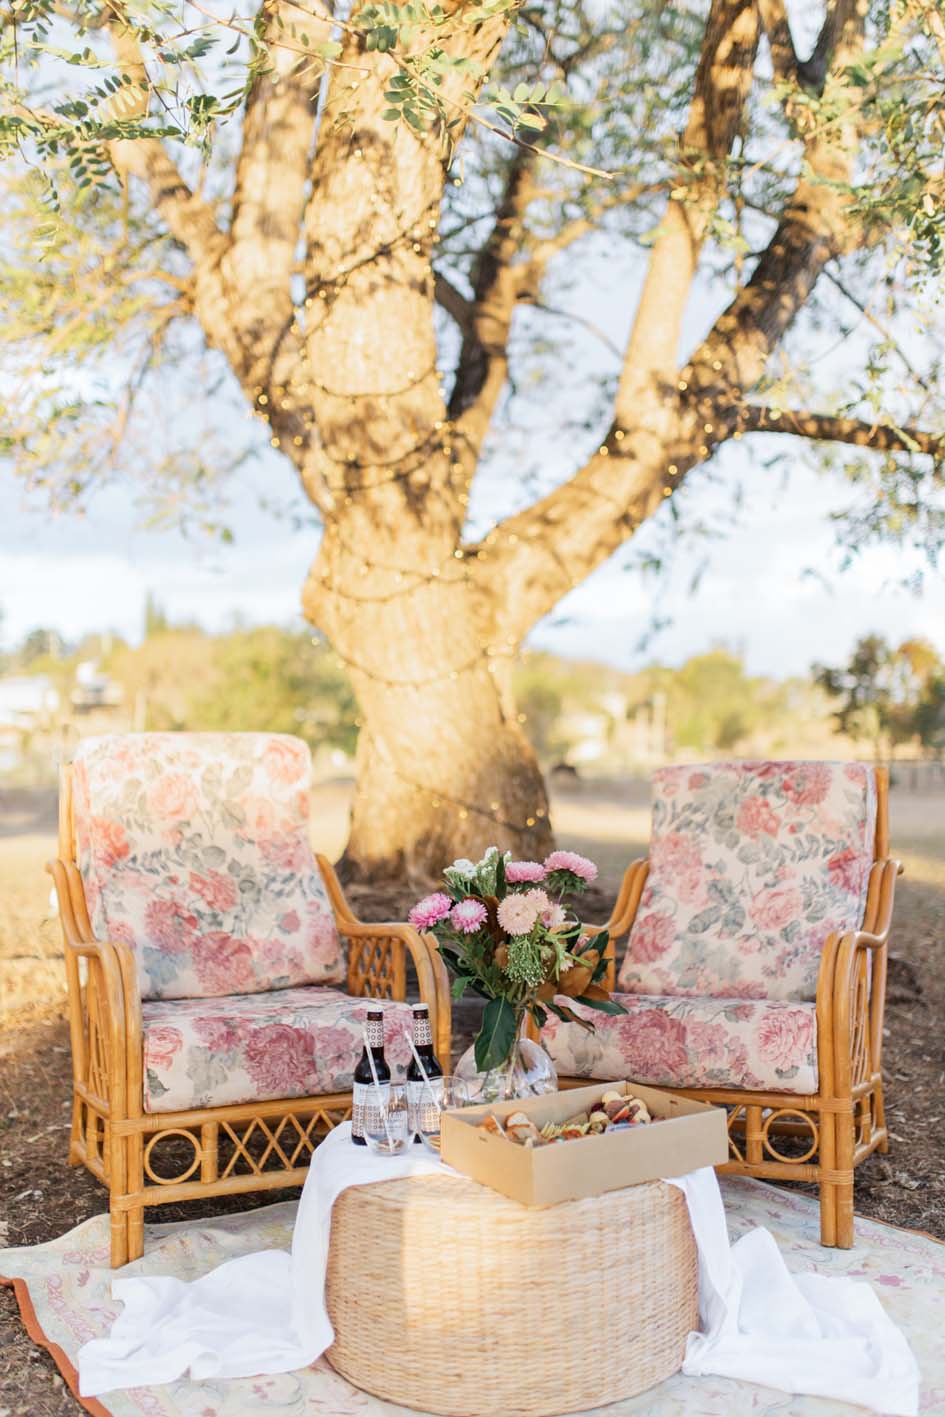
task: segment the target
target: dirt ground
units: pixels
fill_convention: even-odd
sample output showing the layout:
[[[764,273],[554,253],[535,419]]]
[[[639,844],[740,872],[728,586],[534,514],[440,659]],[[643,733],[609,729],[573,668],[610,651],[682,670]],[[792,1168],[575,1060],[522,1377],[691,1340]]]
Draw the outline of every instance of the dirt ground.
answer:
[[[60,940],[42,864],[55,850],[55,802],[49,793],[0,793],[0,1182],[0,1244],[37,1244],[106,1209],[105,1192],[88,1173],[65,1164],[71,1091],[69,1045],[63,1010],[64,982]],[[941,1033],[945,1009],[945,794],[917,793],[900,788],[892,794],[892,841],[907,870],[898,887],[888,992],[884,1062],[891,1147],[888,1157],[873,1156],[857,1173],[856,1206],[859,1213],[945,1237],[945,1055]],[[559,842],[590,854],[602,867],[601,887],[588,902],[588,917],[603,919],[626,862],[644,853],[648,829],[647,787],[640,781],[570,784],[553,795],[554,819]],[[11,1290],[0,1289],[0,1417],[51,1417],[80,1412],[47,1354],[33,1345],[21,1325]],[[343,843],[349,788],[341,783],[324,785],[315,793],[314,831],[319,849],[337,855]],[[257,1196],[150,1210],[148,1218],[175,1219],[255,1206]],[[362,891],[351,896],[366,919],[400,915],[408,901],[392,893]],[[476,1029],[475,1012],[464,1008],[454,1017],[457,1057]],[[269,1192],[266,1202],[294,1194]]]

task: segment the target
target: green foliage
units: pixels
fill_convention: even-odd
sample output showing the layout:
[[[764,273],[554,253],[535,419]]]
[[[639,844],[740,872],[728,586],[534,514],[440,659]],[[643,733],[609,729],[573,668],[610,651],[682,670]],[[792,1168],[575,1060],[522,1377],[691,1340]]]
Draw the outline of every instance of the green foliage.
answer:
[[[847,664],[839,667],[816,666],[815,679],[838,705],[833,713],[837,731],[872,742],[876,753],[916,740],[927,750],[940,751],[945,744],[945,663],[930,641],[910,638],[894,648],[881,636],[874,634],[863,637],[856,645]]]
[[[240,730],[251,725],[269,731],[299,734],[314,747],[336,747],[353,754],[357,736],[355,701],[346,677],[326,644],[307,635],[266,627],[232,634],[222,639],[214,658],[215,681],[210,690],[193,700],[190,710],[191,726],[196,729]]]
[[[357,713],[351,688],[334,655],[321,640],[314,641],[309,633],[268,627],[234,630],[226,634],[209,635],[196,628],[171,627],[153,602],[148,617],[149,633],[137,648],[119,643],[104,657],[103,668],[124,688],[126,704],[137,713],[139,727],[170,730],[223,731],[257,730],[297,734],[315,749],[336,748],[352,755],[357,741]]]
[[[689,660],[672,676],[669,689],[669,717],[676,746],[701,751],[728,751],[736,748],[757,725],[763,709],[758,681],[746,676],[741,659],[725,650],[715,650]]]
[[[468,75],[474,86],[481,77],[475,64],[449,46],[450,35],[516,8],[520,0],[484,0],[452,10],[420,0],[355,5],[346,21],[336,20],[329,10],[299,8],[295,19],[270,26],[265,6],[254,18],[234,11],[228,17],[196,25],[186,7],[171,0],[136,0],[109,8],[84,0],[72,8],[72,25],[63,25],[55,0],[16,0],[0,35],[0,67],[10,74],[3,85],[10,110],[0,118],[0,158],[18,152],[37,165],[62,162],[79,188],[116,186],[107,150],[109,142],[153,138],[174,140],[210,156],[221,122],[239,112],[255,80],[271,69],[274,52],[283,49],[298,53],[297,69],[328,71],[340,58],[343,46],[336,37],[339,25],[348,36],[358,36],[365,51],[388,54],[399,69],[389,113],[419,131],[455,128],[459,115],[440,95],[444,76],[454,71]],[[559,101],[540,85],[523,100],[509,98],[507,121],[535,127],[536,110]],[[140,48],[143,63],[130,65],[112,54],[108,32]],[[34,90],[56,74],[57,101],[42,107],[34,101]],[[476,108],[477,98],[472,88],[460,107]]]

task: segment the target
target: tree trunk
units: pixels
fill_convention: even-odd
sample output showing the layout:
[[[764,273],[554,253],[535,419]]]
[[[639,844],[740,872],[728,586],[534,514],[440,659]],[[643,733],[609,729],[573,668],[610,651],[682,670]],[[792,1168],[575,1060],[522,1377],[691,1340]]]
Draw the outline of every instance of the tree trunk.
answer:
[[[302,597],[307,616],[324,629],[350,674],[361,714],[356,791],[343,867],[348,877],[405,877],[428,880],[458,855],[477,859],[491,843],[527,858],[541,858],[552,845],[546,790],[535,754],[519,726],[507,689],[508,658],[483,633],[488,616],[462,565],[448,549],[442,574],[424,573],[423,568],[437,569],[437,532],[416,527],[379,544],[376,535],[370,563],[351,556],[347,538],[328,531]]]
[[[511,850],[516,857],[540,860],[553,846],[545,788],[535,754],[515,723],[504,714],[484,662],[479,669],[413,703],[404,713],[403,696],[358,694],[364,716],[358,752],[356,793],[352,808],[349,839],[342,864],[349,877],[403,876],[424,881],[459,856],[477,860],[489,844]]]

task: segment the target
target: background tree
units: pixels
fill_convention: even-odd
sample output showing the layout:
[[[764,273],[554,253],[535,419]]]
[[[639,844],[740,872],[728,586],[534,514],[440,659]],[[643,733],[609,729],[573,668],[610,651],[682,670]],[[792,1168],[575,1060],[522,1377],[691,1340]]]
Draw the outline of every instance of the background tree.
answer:
[[[877,759],[894,752],[897,746],[916,741],[929,750],[939,746],[941,735],[942,684],[945,677],[945,665],[934,646],[925,639],[909,639],[894,648],[880,635],[867,635],[858,642],[847,664],[839,668],[815,667],[815,679],[838,704],[833,716],[837,731],[856,739],[870,740]]]
[[[7,328],[5,446],[19,468],[59,500],[78,499],[117,463],[143,462],[163,516],[179,512],[213,527],[213,470],[239,467],[248,449],[210,411],[230,407],[237,388],[298,474],[322,527],[302,606],[346,666],[361,712],[358,785],[347,855],[352,871],[421,871],[493,839],[535,856],[550,840],[544,784],[511,702],[511,664],[524,635],[574,586],[622,546],[729,440],[762,431],[877,450],[849,464],[857,494],[843,524],[857,543],[881,534],[934,547],[941,536],[941,412],[935,400],[935,340],[907,353],[902,300],[940,260],[943,42],[934,4],[830,0],[801,49],[781,0],[713,0],[706,6],[455,0],[333,6],[325,0],[273,0],[220,17],[205,0],[13,0],[4,15],[8,110],[0,136],[15,158],[5,199]],[[625,304],[630,331],[603,377],[580,378],[589,321],[583,310],[564,339],[560,315],[576,260],[597,267],[609,300]],[[480,532],[469,508],[481,470],[520,477],[529,499]],[[835,397],[799,356],[826,320],[834,343],[847,332],[859,321],[858,362],[834,358]],[[542,465],[551,442],[517,438],[538,395],[544,426],[558,412],[554,465]],[[174,414],[168,367],[190,361],[202,396]],[[639,299],[615,276],[619,251],[649,250]],[[695,339],[685,319],[697,292],[715,313]],[[161,390],[159,429],[141,412],[156,381]]]

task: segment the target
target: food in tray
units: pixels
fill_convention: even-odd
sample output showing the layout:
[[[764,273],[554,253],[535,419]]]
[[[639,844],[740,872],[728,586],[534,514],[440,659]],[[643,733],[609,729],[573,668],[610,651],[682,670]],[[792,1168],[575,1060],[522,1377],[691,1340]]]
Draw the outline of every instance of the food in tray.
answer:
[[[505,1137],[517,1144],[529,1147],[536,1147],[651,1123],[653,1120],[643,1100],[609,1090],[594,1104],[589,1112],[581,1112],[559,1123],[549,1122],[539,1129],[524,1112],[514,1112],[505,1119],[504,1125],[491,1113],[479,1124],[479,1128]]]

